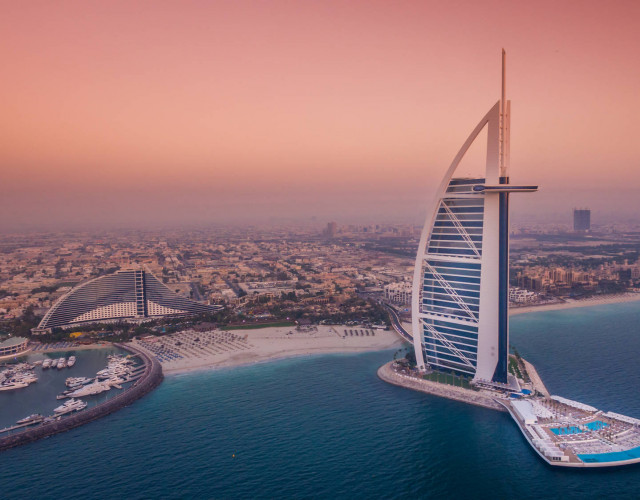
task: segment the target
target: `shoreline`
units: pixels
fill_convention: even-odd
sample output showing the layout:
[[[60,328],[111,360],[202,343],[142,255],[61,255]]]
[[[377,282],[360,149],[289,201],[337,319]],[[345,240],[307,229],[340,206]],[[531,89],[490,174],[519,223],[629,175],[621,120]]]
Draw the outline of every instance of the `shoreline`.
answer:
[[[215,364],[205,364],[182,368],[163,368],[163,372],[166,377],[205,371],[212,371],[257,365],[294,358],[308,358],[325,355],[348,355],[389,350],[402,347],[404,341],[399,338],[399,343],[385,347],[375,347],[360,349],[345,349],[341,348],[329,349],[319,349],[311,351],[302,352],[294,351],[286,351],[266,357],[262,357],[252,361],[248,360],[245,362],[223,362]]]
[[[241,356],[230,356],[220,359],[209,359],[191,358],[189,363],[182,366],[177,366],[173,363],[161,363],[164,375],[169,376],[208,370],[224,369],[265,363],[297,357],[309,357],[327,354],[356,354],[362,352],[368,352],[379,351],[402,347],[407,341],[392,329],[384,332],[393,334],[394,341],[382,344],[357,346],[337,345],[314,346],[310,344],[294,346],[275,345],[276,349],[269,352],[257,352],[263,349],[245,353]],[[616,295],[577,300],[570,300],[560,303],[515,307],[509,309],[509,316],[532,313],[629,302],[640,301],[640,293],[625,293]],[[34,350],[30,349],[23,354],[30,355],[112,348],[115,343],[104,342],[93,344],[59,348]],[[230,331],[237,334],[246,334],[251,337],[256,333],[275,330],[290,330],[294,327],[272,327],[267,326],[260,328]],[[327,328],[337,335],[337,329],[346,329],[345,325],[334,325]],[[138,343],[134,342],[135,347],[143,350],[149,355],[154,356],[153,352]],[[267,336],[266,337],[276,341],[276,336]],[[527,362],[527,368],[531,367],[536,370]]]
[[[456,401],[502,412],[508,411],[495,400],[493,396],[488,394],[481,390],[477,391],[417,378],[398,373],[391,368],[393,360],[382,365],[377,371],[378,377],[383,381],[393,385],[420,392]]]
[[[543,312],[555,310],[560,310],[603,305],[618,303],[622,303],[640,301],[640,293],[627,293],[601,297],[597,297],[586,299],[581,299],[577,300],[571,299],[567,299],[563,302],[558,303],[512,307],[509,308],[509,316],[534,312]]]
[[[268,327],[237,332],[214,330],[207,332],[186,331],[159,338],[141,338],[131,344],[137,348],[145,351],[148,355],[157,357],[162,365],[163,373],[168,376],[207,370],[224,369],[257,364],[297,357],[307,357],[328,354],[352,354],[402,348],[406,341],[398,336],[394,330],[376,331],[362,327],[330,326],[320,325],[310,329],[300,330],[290,327]]]

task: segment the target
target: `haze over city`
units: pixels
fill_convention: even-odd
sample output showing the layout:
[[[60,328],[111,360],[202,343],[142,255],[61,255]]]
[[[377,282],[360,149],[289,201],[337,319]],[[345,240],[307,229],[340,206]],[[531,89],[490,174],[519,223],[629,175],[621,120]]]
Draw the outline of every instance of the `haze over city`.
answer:
[[[640,3],[627,0],[541,1],[183,0],[44,1],[4,2],[0,24],[2,67],[0,169],[0,498],[9,499],[263,498],[276,499],[636,498],[640,467],[640,393],[637,386],[640,345],[640,147],[636,135],[640,127]]]
[[[0,193],[3,229],[261,222],[275,218],[353,221],[422,221],[441,175],[476,122],[498,98],[500,48],[509,50],[509,94],[513,102],[512,177],[541,185],[534,214],[522,199],[514,202],[513,219],[569,221],[572,206],[590,205],[597,217],[631,217],[640,207],[636,192],[640,151],[634,136],[640,124],[640,67],[629,62],[640,60],[638,2],[614,2],[603,17],[602,3],[593,1],[543,2],[196,2],[5,3],[0,24],[2,35],[3,83],[0,164],[4,173]],[[489,20],[502,29],[487,29]]]

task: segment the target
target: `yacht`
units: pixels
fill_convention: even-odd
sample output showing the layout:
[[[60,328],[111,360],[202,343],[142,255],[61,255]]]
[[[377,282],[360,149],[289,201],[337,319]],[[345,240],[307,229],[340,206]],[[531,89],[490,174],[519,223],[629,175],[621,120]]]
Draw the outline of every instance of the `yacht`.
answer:
[[[66,379],[65,383],[67,387],[73,388],[77,388],[83,385],[89,384],[94,380],[89,378],[83,377],[70,377]]]
[[[28,372],[23,372],[15,375],[13,380],[17,382],[22,382],[27,384],[28,385],[34,382],[37,382],[38,378],[32,373]]]
[[[90,384],[85,385],[71,392],[62,393],[66,395],[62,397],[70,397],[72,398],[99,394],[106,391],[110,390],[112,388],[108,382],[100,382],[96,381]]]
[[[70,356],[67,362],[67,367],[70,368],[76,363],[76,357],[74,356]]]
[[[42,415],[38,414],[33,414],[29,416],[19,420],[17,422],[18,425],[28,424],[32,424],[40,422],[45,418]]]
[[[83,409],[87,406],[87,403],[80,400],[72,399],[66,402],[62,405],[54,409],[54,413],[57,415],[61,415],[75,411],[79,411]]]
[[[29,384],[25,382],[13,381],[9,382],[6,382],[2,384],[0,384],[0,391],[12,390],[27,387]]]
[[[63,357],[59,359],[57,363],[57,367],[58,369],[62,369],[66,367],[66,359]]]
[[[48,358],[44,360],[42,366],[43,369],[47,369],[50,368],[53,360],[49,358]]]

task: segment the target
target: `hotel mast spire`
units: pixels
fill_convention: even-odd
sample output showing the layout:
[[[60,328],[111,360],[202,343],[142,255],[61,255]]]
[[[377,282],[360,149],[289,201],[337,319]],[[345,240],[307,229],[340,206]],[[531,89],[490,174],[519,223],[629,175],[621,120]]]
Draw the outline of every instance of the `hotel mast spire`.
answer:
[[[425,222],[416,259],[412,295],[412,324],[417,365],[420,370],[432,369],[450,371],[472,376],[476,384],[507,384],[509,380],[508,368],[509,334],[508,302],[509,280],[509,194],[536,191],[538,186],[508,184],[510,118],[510,103],[506,98],[506,52],[502,51],[502,83],[501,96],[477,125],[458,152],[446,173],[438,190],[431,216]],[[456,169],[467,151],[485,127],[487,127],[487,155],[484,175],[474,178],[454,176]]]
[[[502,81],[501,90],[500,113],[500,149],[499,154],[500,158],[499,162],[500,172],[500,177],[504,178],[508,178],[509,156],[509,137],[510,105],[510,101],[506,101],[506,53],[504,49],[502,49]]]

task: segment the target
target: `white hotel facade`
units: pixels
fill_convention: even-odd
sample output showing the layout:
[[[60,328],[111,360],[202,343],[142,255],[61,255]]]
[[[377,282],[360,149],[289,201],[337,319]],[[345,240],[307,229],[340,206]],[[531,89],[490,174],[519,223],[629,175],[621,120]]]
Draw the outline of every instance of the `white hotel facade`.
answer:
[[[417,364],[421,370],[431,369],[451,371],[470,376],[476,381],[507,384],[509,336],[508,311],[508,260],[509,194],[515,192],[529,192],[537,190],[537,186],[515,186],[508,183],[510,102],[505,99],[504,56],[503,51],[502,97],[481,120],[467,139],[449,167],[437,192],[434,205],[422,232],[414,273],[412,293],[412,328]],[[487,150],[484,176],[475,178],[455,177],[456,170],[465,154],[485,127],[487,127]]]

